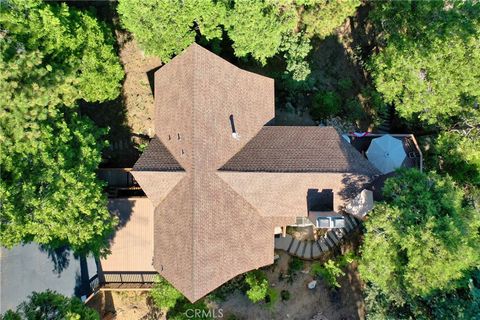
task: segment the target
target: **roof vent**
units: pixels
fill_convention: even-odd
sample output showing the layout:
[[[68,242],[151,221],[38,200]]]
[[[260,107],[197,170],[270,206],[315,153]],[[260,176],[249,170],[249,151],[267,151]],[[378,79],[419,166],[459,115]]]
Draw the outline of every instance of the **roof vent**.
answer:
[[[232,133],[232,137],[237,140],[241,139],[240,138],[240,136],[236,131],[234,120],[234,116],[231,114],[229,117]]]

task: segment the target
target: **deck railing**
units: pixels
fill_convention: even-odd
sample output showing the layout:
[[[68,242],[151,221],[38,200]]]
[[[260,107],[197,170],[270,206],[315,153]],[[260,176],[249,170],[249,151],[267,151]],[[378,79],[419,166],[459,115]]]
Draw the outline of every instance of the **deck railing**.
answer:
[[[156,272],[108,272],[103,272],[99,275],[96,275],[90,279],[90,287],[92,291],[96,291],[102,288],[109,289],[139,289],[152,288],[155,278],[159,274]]]

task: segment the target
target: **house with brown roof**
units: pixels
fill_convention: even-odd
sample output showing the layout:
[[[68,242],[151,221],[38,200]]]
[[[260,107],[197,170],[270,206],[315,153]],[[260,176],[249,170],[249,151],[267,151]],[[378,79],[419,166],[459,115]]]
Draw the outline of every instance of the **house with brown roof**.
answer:
[[[296,223],[298,218],[307,218],[316,212],[329,211],[342,216],[343,208],[381,173],[332,127],[306,127],[274,126],[274,83],[272,79],[240,69],[198,45],[194,44],[155,73],[155,136],[130,172],[147,197],[110,200],[110,210],[119,217],[120,225],[112,240],[110,255],[100,261],[100,270],[97,281],[108,287],[115,283],[119,286],[128,283],[134,287],[150,281],[158,272],[191,301],[196,301],[235,276],[274,263],[274,231]]]

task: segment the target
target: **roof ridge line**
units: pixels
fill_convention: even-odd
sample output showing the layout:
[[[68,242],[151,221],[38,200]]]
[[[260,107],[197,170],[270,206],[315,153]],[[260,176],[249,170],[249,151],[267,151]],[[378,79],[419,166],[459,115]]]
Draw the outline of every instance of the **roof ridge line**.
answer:
[[[192,99],[191,134],[191,141],[192,145],[191,152],[191,186],[194,192],[195,186],[195,147],[194,149],[195,141],[195,116],[196,114],[195,109],[195,105],[197,86],[197,79],[196,81],[197,73],[197,45],[194,40],[194,45],[191,47],[193,51],[193,68],[192,73],[193,71],[192,79],[193,77],[192,92]],[[191,204],[192,205],[191,212],[193,216],[192,219],[192,258],[192,271],[191,275],[192,291],[192,296],[196,298],[196,293],[197,289],[195,285],[196,263],[195,265],[196,257],[196,244],[195,233],[196,219],[195,208],[196,196],[193,192]]]

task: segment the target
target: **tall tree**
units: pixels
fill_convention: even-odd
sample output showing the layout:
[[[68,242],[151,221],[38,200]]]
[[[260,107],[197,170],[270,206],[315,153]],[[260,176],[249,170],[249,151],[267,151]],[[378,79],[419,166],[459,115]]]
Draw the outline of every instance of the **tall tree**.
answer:
[[[166,62],[194,42],[197,33],[208,40],[222,39],[224,30],[232,41],[235,55],[239,57],[252,57],[264,65],[269,57],[283,52],[288,65],[288,70],[296,80],[305,80],[309,73],[308,63],[300,63],[306,58],[310,48],[309,42],[312,37],[325,37],[330,34],[350,16],[361,2],[357,0],[330,1],[326,0],[238,0],[234,1],[222,0],[188,0],[184,1],[152,0],[146,3],[133,0],[120,0],[118,9],[122,22],[127,29],[131,31],[147,53],[156,55]]]
[[[100,316],[95,310],[88,307],[78,298],[70,298],[49,290],[42,292],[34,292],[29,296],[28,300],[22,303],[18,306],[16,311],[9,310],[2,316],[0,318],[6,320],[23,320],[44,319],[61,320],[59,319],[78,320],[99,320]]]
[[[473,1],[389,1],[375,3],[372,15],[379,31],[379,42],[387,45],[372,59],[370,66],[378,91],[382,93],[386,101],[395,104],[396,109],[401,116],[410,120],[418,118],[430,124],[449,126],[450,118],[471,113],[480,98],[480,89],[477,84],[480,76],[480,3]]]
[[[437,137],[432,149],[433,151],[430,157],[435,163],[431,163],[442,172],[451,175],[455,180],[464,185],[471,185],[480,187],[480,129],[473,128],[465,133],[459,130],[443,132]]]
[[[284,10],[275,4],[275,2],[250,0],[241,0],[235,2],[233,8],[229,11],[227,27],[229,37],[232,39],[235,53],[238,57],[244,57],[250,55],[255,59],[265,65],[266,59],[275,55],[279,50],[282,43],[282,38],[284,34],[292,31],[296,25],[296,17],[294,8],[290,7]]]
[[[366,316],[367,320],[402,319],[435,320],[440,319],[473,320],[480,320],[480,272],[478,269],[473,271],[471,275],[466,275],[464,284],[452,291],[437,291],[425,297],[414,297],[404,296],[405,303],[401,303],[393,297],[387,294],[371,283],[366,286],[364,290],[365,294]]]
[[[215,2],[210,0],[153,0],[141,2],[133,0],[123,0],[119,2],[117,9],[123,25],[134,34],[138,42],[145,50],[147,54],[158,56],[163,62],[167,62],[174,56],[178,54],[195,41],[197,31],[201,34],[208,40],[216,39],[221,39],[222,35],[222,30],[220,26],[225,21],[226,7],[222,1]]]
[[[95,178],[95,171],[101,160],[101,150],[105,143],[99,141],[104,131],[96,129],[91,121],[78,115],[75,104],[75,100],[98,101],[115,98],[119,93],[123,72],[113,47],[113,37],[106,25],[97,21],[91,13],[73,9],[64,4],[49,4],[39,1],[25,1],[7,0],[0,7],[0,29],[4,30],[0,44],[0,244],[10,247],[20,243],[32,241],[55,247],[68,244],[76,250],[90,249],[99,252],[105,243],[105,237],[112,230],[114,223],[106,208],[106,199],[102,191],[102,184]]]
[[[480,213],[472,208],[463,206],[463,193],[448,176],[442,177],[434,173],[425,174],[413,169],[399,171],[397,176],[387,180],[383,191],[386,199],[386,203],[378,204],[365,224],[367,230],[362,250],[362,259],[359,268],[362,278],[401,302],[406,295],[414,297],[418,296],[423,297],[430,295],[436,290],[453,290],[466,272],[480,263]]]

